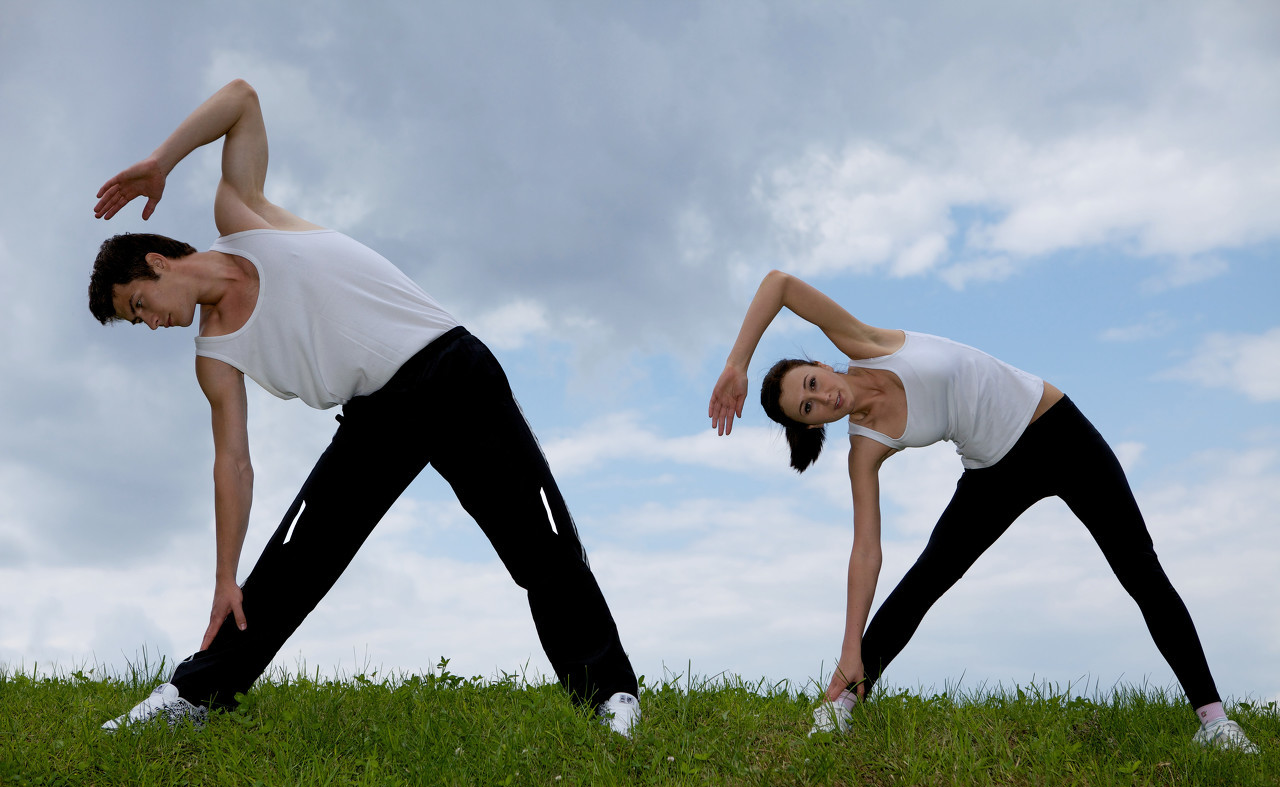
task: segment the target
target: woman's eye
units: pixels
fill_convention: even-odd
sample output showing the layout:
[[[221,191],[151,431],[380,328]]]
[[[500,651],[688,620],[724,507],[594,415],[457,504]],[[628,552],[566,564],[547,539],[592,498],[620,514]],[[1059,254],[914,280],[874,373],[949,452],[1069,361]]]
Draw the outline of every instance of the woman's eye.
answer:
[[[807,415],[811,412],[812,406],[809,402],[804,405],[804,413]]]
[[[810,378],[809,382],[809,386],[810,390],[816,390],[816,378]]]

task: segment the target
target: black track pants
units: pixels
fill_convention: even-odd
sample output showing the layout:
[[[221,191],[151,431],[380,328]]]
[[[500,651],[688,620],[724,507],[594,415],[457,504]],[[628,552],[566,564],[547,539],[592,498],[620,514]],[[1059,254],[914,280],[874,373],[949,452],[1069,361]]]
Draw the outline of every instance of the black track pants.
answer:
[[[411,358],[380,391],[347,402],[337,431],[243,585],[243,607],[249,627],[241,632],[229,615],[208,650],[200,651],[179,664],[171,680],[185,699],[223,709],[234,707],[236,692],[247,692],[291,634],[331,588],[380,519],[428,462],[449,482],[465,509],[479,524],[517,584],[526,590],[539,638],[557,676],[576,701],[595,706],[619,691],[638,694],[637,680],[621,644],[613,618],[592,573],[572,519],[537,442],[514,399],[499,363],[480,341],[459,326],[442,336]]]
[[[863,635],[862,654],[868,689],[906,644],[931,606],[950,588],[1018,517],[1036,501],[1058,495],[1089,530],[1121,584],[1138,605],[1156,645],[1173,670],[1194,708],[1220,700],[1197,633],[1186,607],[1160,566],[1149,534],[1120,465],[1104,439],[1069,399],[1063,398],[1029,426],[1010,452],[992,467],[965,471],[920,557],[878,609]]]

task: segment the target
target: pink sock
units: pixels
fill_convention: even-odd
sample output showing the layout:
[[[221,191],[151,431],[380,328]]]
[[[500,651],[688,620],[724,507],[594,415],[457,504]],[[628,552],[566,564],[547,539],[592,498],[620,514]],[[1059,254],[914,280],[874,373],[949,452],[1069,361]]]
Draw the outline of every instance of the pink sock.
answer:
[[[1227,718],[1225,711],[1221,702],[1215,702],[1197,708],[1196,712],[1202,724],[1206,725],[1222,719]]]

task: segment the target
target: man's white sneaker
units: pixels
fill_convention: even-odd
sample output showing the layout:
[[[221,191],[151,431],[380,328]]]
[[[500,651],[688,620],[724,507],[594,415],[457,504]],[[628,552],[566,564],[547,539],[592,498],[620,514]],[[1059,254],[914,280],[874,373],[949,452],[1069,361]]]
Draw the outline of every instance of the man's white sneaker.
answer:
[[[834,702],[827,700],[813,710],[813,723],[809,734],[809,738],[818,733],[843,733],[848,731],[851,717],[851,711],[844,703]]]
[[[1193,737],[1193,742],[1205,747],[1215,747],[1220,749],[1238,751],[1255,755],[1259,750],[1247,737],[1237,722],[1224,718],[1202,726]]]
[[[617,692],[599,707],[598,714],[602,723],[609,727],[615,732],[625,737],[630,738],[632,734],[632,729],[641,716],[640,704],[636,696],[623,692]]]
[[[107,722],[102,725],[102,729],[108,732],[114,732],[121,728],[149,723],[158,718],[164,718],[171,728],[184,719],[190,718],[197,729],[203,727],[207,714],[207,707],[195,705],[179,696],[177,687],[169,683],[165,683],[156,687],[147,698],[133,707],[129,712]]]

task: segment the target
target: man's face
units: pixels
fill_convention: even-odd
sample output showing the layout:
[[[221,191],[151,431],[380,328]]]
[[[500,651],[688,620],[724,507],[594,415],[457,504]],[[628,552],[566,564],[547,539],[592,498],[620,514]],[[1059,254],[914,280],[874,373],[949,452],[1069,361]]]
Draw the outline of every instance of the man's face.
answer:
[[[133,324],[144,324],[152,329],[191,325],[194,318],[195,308],[194,301],[185,297],[176,285],[175,278],[169,271],[158,269],[159,278],[154,280],[136,279],[124,285],[116,285],[113,289],[113,303],[118,317]]]

